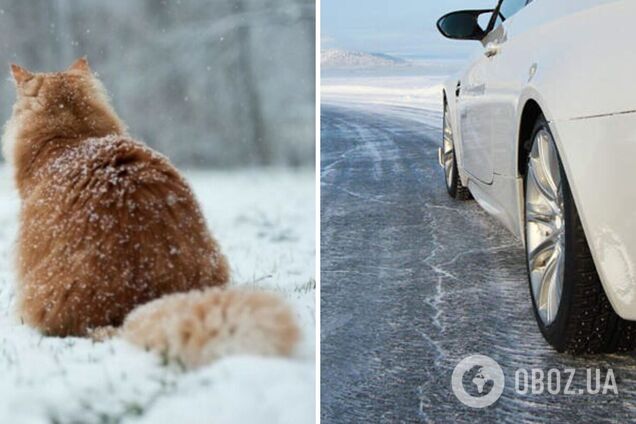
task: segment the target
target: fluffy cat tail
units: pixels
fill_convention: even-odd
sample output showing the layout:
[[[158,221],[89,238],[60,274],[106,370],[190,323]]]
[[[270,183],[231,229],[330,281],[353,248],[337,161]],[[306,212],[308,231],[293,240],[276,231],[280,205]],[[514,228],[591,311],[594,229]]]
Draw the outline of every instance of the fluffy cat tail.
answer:
[[[204,365],[225,356],[240,354],[252,354],[264,356],[287,356],[291,354],[299,338],[299,330],[292,310],[277,296],[256,290],[211,288],[202,291],[198,290],[168,295],[138,307],[130,313],[117,333],[127,341],[146,349],[158,352],[168,359],[178,361],[188,368],[192,368]]]

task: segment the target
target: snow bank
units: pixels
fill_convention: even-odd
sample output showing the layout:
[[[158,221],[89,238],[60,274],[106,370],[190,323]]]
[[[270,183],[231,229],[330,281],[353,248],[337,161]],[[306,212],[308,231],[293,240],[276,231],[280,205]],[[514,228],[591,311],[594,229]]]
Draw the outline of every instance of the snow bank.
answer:
[[[311,170],[299,171],[258,170],[239,172],[192,172],[187,174],[200,201],[209,224],[231,262],[234,284],[264,287],[281,293],[294,306],[303,331],[303,340],[294,359],[272,359],[253,357],[231,357],[193,372],[184,372],[175,365],[166,365],[160,357],[137,349],[120,340],[98,343],[76,338],[47,338],[14,320],[10,313],[14,298],[14,278],[11,265],[19,204],[11,187],[9,171],[2,167],[0,174],[0,338],[0,423],[175,423],[252,423],[256,422],[295,423],[313,422],[315,414],[315,329],[314,175]]]
[[[397,76],[388,76],[368,77],[340,77],[323,79],[321,87],[321,103],[372,110],[386,114],[396,115],[402,118],[415,120],[424,124],[438,126],[441,118],[443,77]]]
[[[428,107],[439,104],[443,87],[443,79],[439,78],[412,76],[402,77],[371,77],[349,78],[332,78],[325,81],[321,88],[322,101],[332,103],[336,102],[345,103],[361,103]]]
[[[357,69],[353,66],[346,69],[322,69],[321,90],[321,103],[371,110],[421,122],[429,125],[440,126],[443,82],[459,69],[462,62],[438,60],[408,62],[410,66],[386,66]]]

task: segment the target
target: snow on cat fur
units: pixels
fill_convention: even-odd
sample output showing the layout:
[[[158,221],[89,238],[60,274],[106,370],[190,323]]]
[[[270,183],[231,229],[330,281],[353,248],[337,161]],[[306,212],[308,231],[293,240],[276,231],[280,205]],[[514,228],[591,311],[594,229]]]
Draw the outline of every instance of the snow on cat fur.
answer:
[[[229,278],[228,263],[208,230],[198,204],[187,183],[165,157],[129,137],[123,124],[111,107],[102,85],[93,75],[85,59],[79,59],[64,73],[32,73],[16,65],[11,67],[17,89],[17,100],[3,137],[3,151],[14,166],[15,180],[22,203],[18,244],[18,313],[25,322],[52,336],[85,336],[98,328],[119,327],[134,308],[157,299],[126,319],[124,337],[141,346],[155,350],[170,349],[169,355],[191,366],[219,356],[196,351],[216,343],[229,343],[233,348],[215,347],[216,352],[279,354],[288,354],[297,337],[297,331],[291,314],[278,298],[253,293],[204,289],[224,286]],[[164,318],[171,315],[183,325],[176,339],[169,334],[173,329]],[[263,330],[270,333],[256,341],[241,342],[234,338],[251,337]],[[240,319],[231,314],[214,312],[205,308],[217,308],[221,311],[238,311]],[[258,331],[242,331],[253,324]],[[177,297],[161,297],[186,292]],[[220,332],[231,336],[219,337]],[[236,331],[238,321],[242,330]]]

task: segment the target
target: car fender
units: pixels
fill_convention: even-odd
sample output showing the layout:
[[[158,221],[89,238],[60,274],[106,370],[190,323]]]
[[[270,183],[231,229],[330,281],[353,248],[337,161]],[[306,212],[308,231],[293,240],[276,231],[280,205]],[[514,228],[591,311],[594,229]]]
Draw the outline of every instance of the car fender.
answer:
[[[591,117],[564,119],[555,119],[551,101],[556,101],[554,96],[543,96],[536,87],[526,87],[519,100],[518,120],[520,124],[524,107],[530,99],[538,104],[549,123],[584,231],[600,278],[609,300],[617,314],[625,319],[636,320],[636,224],[632,212],[636,199],[632,186],[626,184],[636,180],[636,169],[631,163],[636,154],[636,114],[631,112],[607,114]],[[523,226],[523,192],[521,187],[519,194],[521,201],[520,226]]]
[[[632,84],[636,68],[636,54],[633,37],[633,18],[636,14],[636,3],[632,0],[574,0],[555,2],[535,0],[509,28],[507,36],[515,43],[514,49],[523,49],[530,58],[526,64],[532,73],[528,76],[526,66],[519,78],[529,81],[528,91],[534,91],[534,96],[550,107],[550,120],[583,119],[589,117],[636,111],[636,84]],[[546,19],[547,13],[555,16]]]

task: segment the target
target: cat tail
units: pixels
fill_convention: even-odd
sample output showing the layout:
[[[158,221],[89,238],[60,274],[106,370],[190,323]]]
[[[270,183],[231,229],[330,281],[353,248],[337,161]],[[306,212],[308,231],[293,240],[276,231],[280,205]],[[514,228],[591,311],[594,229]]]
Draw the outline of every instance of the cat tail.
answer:
[[[117,334],[126,340],[145,349],[157,352],[168,360],[174,360],[189,369],[208,364],[224,356],[242,354],[268,356],[287,356],[291,355],[299,339],[300,332],[292,309],[278,296],[261,291],[235,288],[229,289],[211,288],[204,290],[194,290],[189,292],[167,295],[136,308],[127,316],[122,327],[116,330]],[[114,334],[104,330],[105,334]]]

